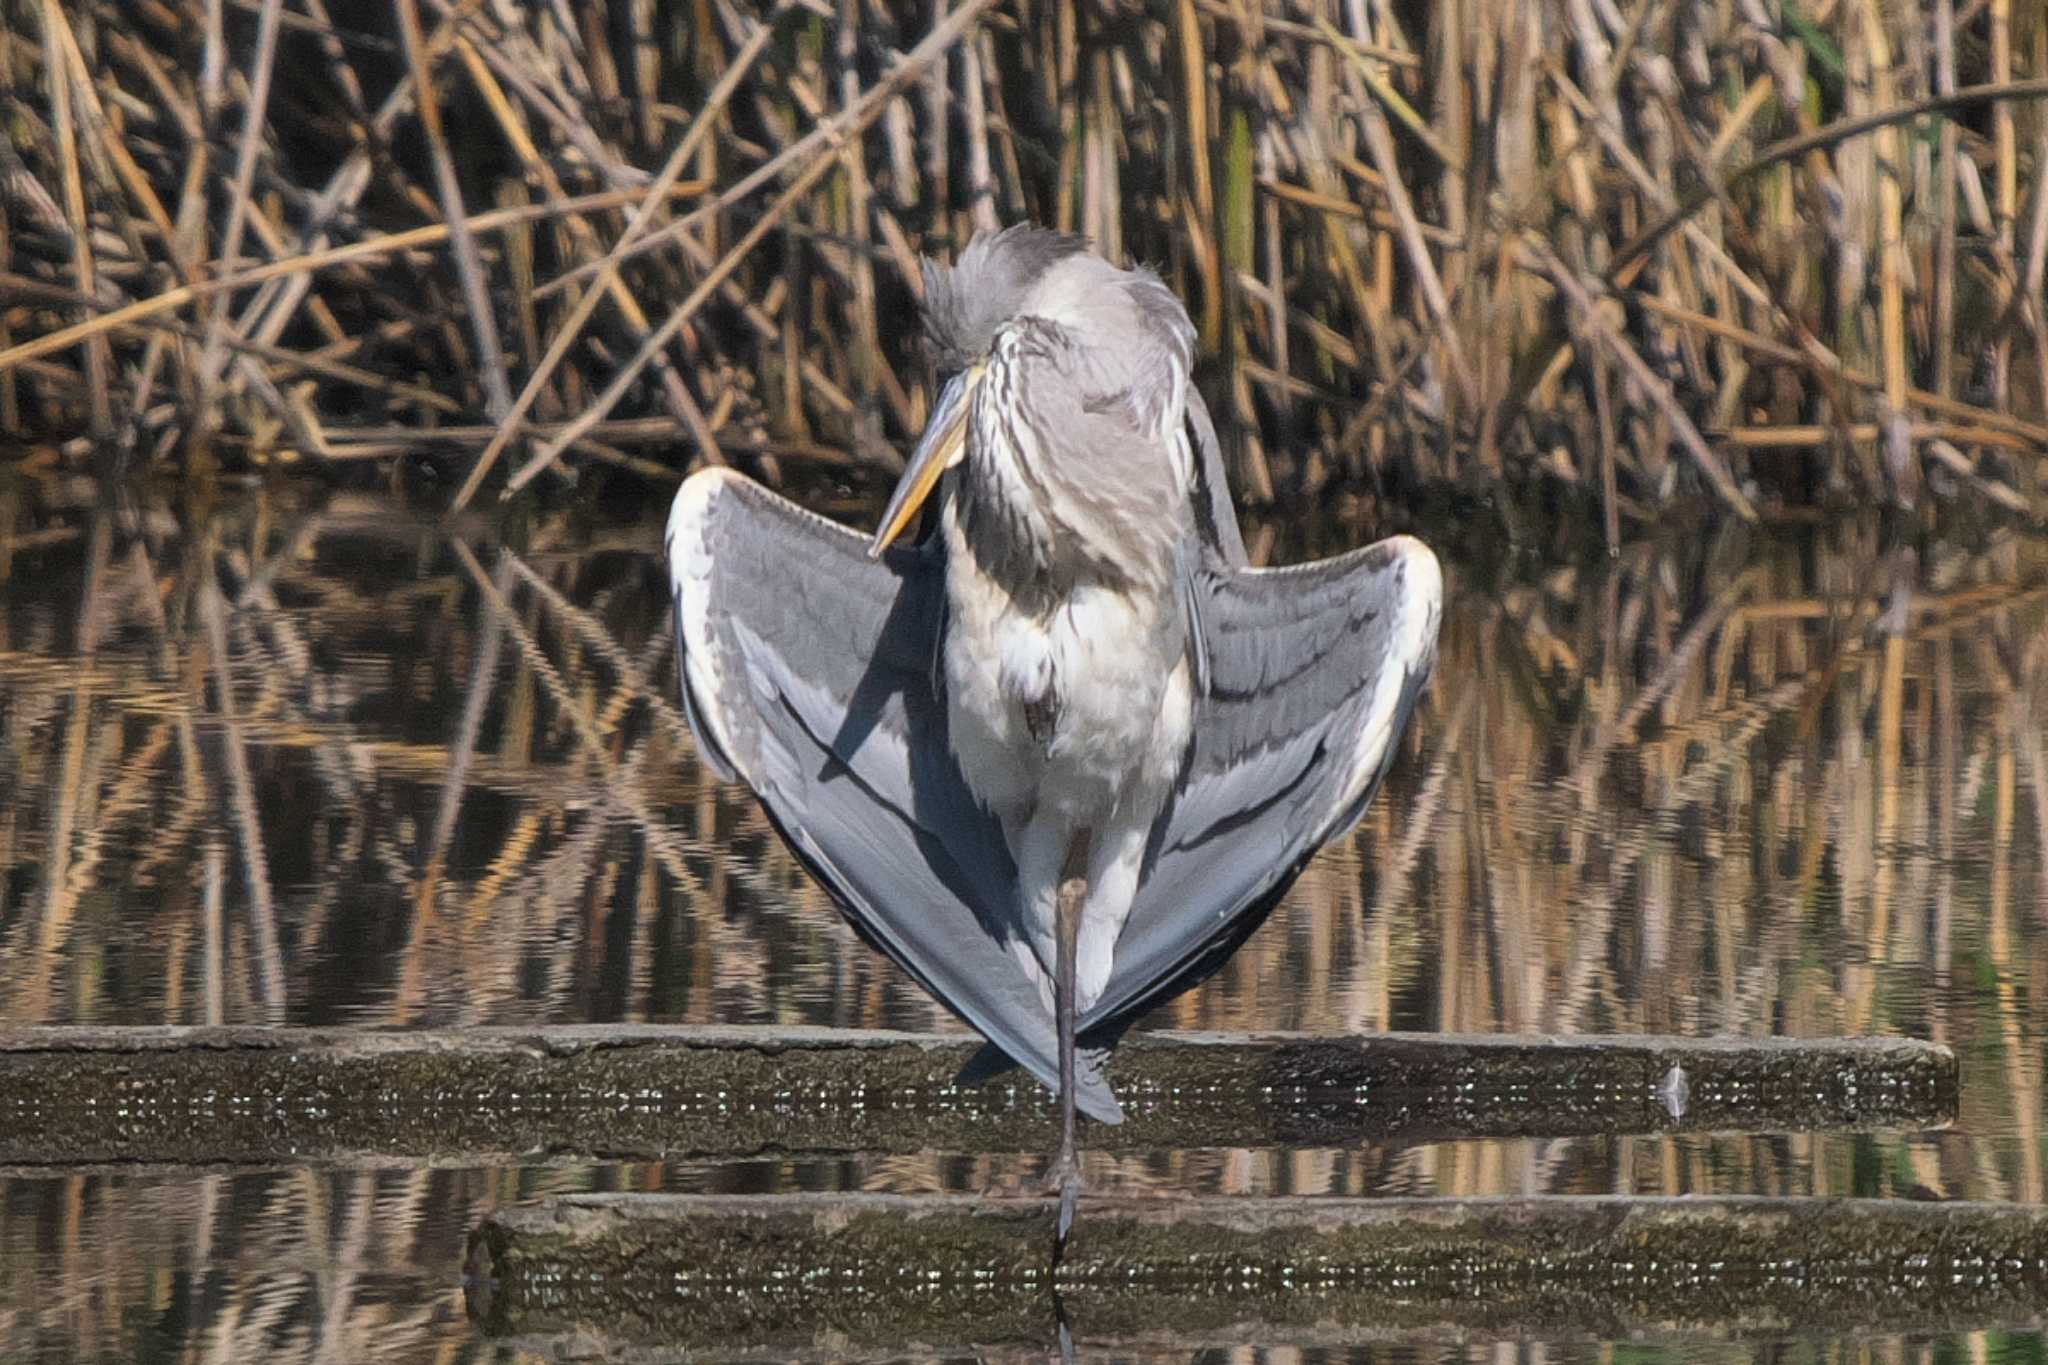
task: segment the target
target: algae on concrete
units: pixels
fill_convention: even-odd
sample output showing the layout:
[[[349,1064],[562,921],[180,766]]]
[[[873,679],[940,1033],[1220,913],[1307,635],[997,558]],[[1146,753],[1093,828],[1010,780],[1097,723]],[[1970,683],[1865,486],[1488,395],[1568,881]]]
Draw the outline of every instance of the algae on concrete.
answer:
[[[1050,1201],[878,1195],[732,1196],[592,1196],[562,1198],[492,1217],[471,1238],[470,1312],[488,1331],[526,1335],[595,1329],[614,1339],[684,1341],[722,1349],[1045,1340],[1060,1308],[1094,1336],[1137,1337],[1166,1323],[1183,1336],[1254,1320],[1268,1327],[1541,1332],[1615,1339],[1644,1334],[1738,1335],[1831,1329],[1944,1330],[2039,1324],[2048,1312],[2048,1210],[2031,1206],[1825,1199],[1560,1197],[1462,1200],[1353,1200],[1336,1198],[1085,1200],[1066,1260],[1049,1267]]]
[[[748,1156],[768,1152],[1032,1151],[1045,1145],[1054,1113],[1045,1090],[1018,1072],[970,1087],[953,1080],[976,1046],[970,1037],[817,1029],[576,1026],[427,1032],[156,1028],[38,1029],[0,1035],[0,1164],[259,1163],[405,1158]],[[1956,1112],[1956,1060],[1945,1046],[1898,1039],[1732,1039],[1149,1034],[1134,1034],[1116,1054],[1112,1074],[1129,1116],[1120,1127],[1089,1126],[1087,1145],[1109,1151],[1215,1146],[1345,1146],[1368,1141],[1709,1131],[1801,1131],[1940,1126]]]

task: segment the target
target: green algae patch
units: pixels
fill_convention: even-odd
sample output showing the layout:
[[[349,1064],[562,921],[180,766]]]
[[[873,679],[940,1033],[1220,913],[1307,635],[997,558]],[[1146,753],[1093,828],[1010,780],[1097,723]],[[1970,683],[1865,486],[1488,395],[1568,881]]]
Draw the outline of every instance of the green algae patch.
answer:
[[[1146,1035],[1159,1043],[1110,1073],[1129,1109],[1165,1100],[1177,1114],[1208,1113],[1219,1128],[1257,1113],[1257,1129],[1290,1146],[1336,1146],[1360,1139],[1410,1140],[1721,1131],[1748,1133],[1931,1127],[1953,1121],[1958,1097],[1956,1063],[1947,1048],[1914,1040],[1878,1038],[1782,1039],[1399,1034],[1350,1037],[1269,1034],[1235,1041],[1221,1034]],[[1258,1043],[1239,1054],[1242,1066],[1225,1072],[1198,1046],[1171,1047],[1168,1039],[1184,1044]]]
[[[852,1194],[789,1196],[575,1196],[497,1215],[473,1234],[468,1280],[470,1313],[488,1332],[532,1336],[598,1331],[609,1339],[722,1350],[824,1350],[893,1344],[1046,1342],[1062,1314],[1090,1339],[1139,1340],[1165,1331],[1184,1340],[1237,1333],[1247,1325],[1333,1341],[1398,1332],[1539,1332],[1561,1336],[1764,1335],[1796,1330],[1955,1330],[2040,1323],[2048,1300],[2048,1209],[2029,1206],[1817,1199],[1560,1197],[1466,1200],[1225,1199],[1085,1200],[1067,1256],[1055,1270],[1048,1258],[1054,1212],[1050,1201]]]
[[[506,1332],[595,1324],[621,1339],[773,1344],[788,1341],[906,1342],[933,1339],[927,1331],[958,1332],[965,1323],[989,1340],[1023,1340],[1035,1335],[1050,1301],[1051,1278],[1042,1261],[1049,1229],[1037,1200],[996,1203],[979,1217],[961,1219],[938,1204],[911,1208],[879,1196],[824,1206],[799,1197],[726,1200],[721,1216],[672,1221],[663,1209],[607,1208],[562,1200],[485,1223],[472,1238],[467,1283],[472,1317]]]
[[[1054,1109],[1044,1088],[1018,1071],[972,1086],[954,1079],[977,1045],[963,1036],[816,1029],[575,1026],[418,1032],[167,1028],[33,1029],[0,1035],[0,1165],[136,1162],[199,1164],[411,1159],[470,1161],[499,1157],[733,1157],[779,1152],[1033,1151],[1050,1143]],[[1952,1120],[1956,1103],[1956,1059],[1942,1046],[1896,1039],[1698,1040],[1646,1037],[1357,1037],[1150,1033],[1127,1038],[1110,1067],[1128,1116],[1121,1126],[1088,1125],[1085,1140],[1092,1149],[1136,1151],[1216,1146],[1340,1146],[1369,1141],[1703,1131],[1751,1132],[1934,1127]]]

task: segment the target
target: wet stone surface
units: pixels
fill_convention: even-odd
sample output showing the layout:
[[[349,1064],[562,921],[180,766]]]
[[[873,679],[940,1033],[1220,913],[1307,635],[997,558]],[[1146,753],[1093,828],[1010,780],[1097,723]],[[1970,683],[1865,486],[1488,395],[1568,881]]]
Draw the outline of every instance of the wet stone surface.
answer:
[[[113,488],[56,467],[0,481],[0,977],[0,1339],[11,1362],[190,1358],[528,1363],[527,1336],[477,1338],[462,1291],[470,1234],[504,1211],[577,1192],[985,1194],[1040,1172],[1054,1121],[1035,1081],[951,1088],[971,1039],[858,1034],[822,1051],[819,1030],[942,1027],[940,1008],[846,929],[743,787],[717,782],[689,742],[678,699],[661,498],[556,490],[501,517],[447,519],[445,487],[412,499],[297,480]],[[1222,972],[1148,1021],[1227,1031],[1246,1051],[1134,1036],[1112,1064],[1131,1121],[1082,1131],[1092,1190],[1212,1198],[1749,1194],[2001,1201],[2030,1217],[2048,1200],[2048,867],[2048,539],[2009,527],[1885,516],[1639,535],[1611,555],[1544,496],[1525,508],[1444,506],[1416,526],[1447,569],[1439,673],[1365,822],[1325,851]],[[1105,1274],[1060,1291],[1083,1357],[1464,1365],[1502,1352],[1573,1363],[1696,1361],[1698,1334],[1757,1337],[1714,1358],[2042,1361],[2041,1294],[1941,1213],[1873,1238],[1885,1270],[1807,1270],[1826,1238],[1802,1233],[1774,1266],[1690,1242],[1674,1260],[1563,1249],[1542,1276],[1449,1262],[1441,1239],[1370,1281],[1304,1280],[1300,1255],[1185,1222],[1176,1251],[1232,1251],[1191,1280],[1110,1286],[1127,1243],[1076,1244]],[[925,1357],[1046,1356],[1059,1319],[1042,1275],[1046,1227],[1028,1211],[1012,1228],[1026,1290],[904,1270],[907,1313],[883,1322],[809,1272],[800,1220],[762,1243],[707,1229],[687,1259],[648,1229],[649,1254],[771,1306],[824,1304],[850,1334],[810,1324],[761,1346],[763,1323],[570,1259],[516,1320],[560,1348],[559,1322],[675,1327],[580,1359]],[[1246,510],[1245,530],[1276,566],[1363,544],[1389,504],[1332,496],[1336,521]],[[206,1020],[321,1030],[517,1024],[488,1034],[129,1032]],[[816,1263],[878,1293],[875,1265],[910,1235],[882,1220],[863,1260]],[[873,522],[836,475],[810,504],[852,524]],[[1954,1049],[1818,1041],[1849,1033],[1942,1039]],[[1793,1306],[1775,1289],[1801,1277],[1843,1287]],[[1800,1041],[1711,1043],[1714,1034],[1798,1034]]]
[[[2048,1209],[1885,1200],[1568,1197],[1490,1200],[1177,1199],[1085,1201],[1066,1259],[1055,1271],[1047,1262],[1053,1212],[1049,1201],[850,1195],[770,1197],[578,1196],[497,1215],[472,1236],[469,1281],[470,1312],[488,1331],[537,1334],[600,1326],[606,1335],[772,1347],[841,1341],[1004,1341],[1042,1337],[1052,1295],[1093,1334],[1139,1334],[1165,1323],[1197,1335],[1253,1318],[1270,1327],[1519,1330],[1609,1338],[1644,1333],[1766,1334],[1793,1328],[1903,1329],[2038,1323],[2048,1308]]]
[[[1035,1150],[1046,1142],[1054,1112],[1046,1092],[1021,1072],[968,1088],[952,1082],[976,1045],[962,1038],[877,1032],[584,1026],[391,1034],[305,1030],[90,1029],[27,1031],[0,1041],[0,1164],[147,1162],[190,1164],[506,1155],[747,1155],[783,1151]],[[1946,1048],[1904,1040],[1684,1040],[1680,1039],[1152,1034],[1129,1038],[1111,1067],[1129,1116],[1122,1126],[1089,1126],[1090,1147],[1130,1151],[1249,1143],[1332,1146],[1393,1139],[1736,1130],[1752,1132],[1940,1126],[1955,1115],[1956,1061]]]

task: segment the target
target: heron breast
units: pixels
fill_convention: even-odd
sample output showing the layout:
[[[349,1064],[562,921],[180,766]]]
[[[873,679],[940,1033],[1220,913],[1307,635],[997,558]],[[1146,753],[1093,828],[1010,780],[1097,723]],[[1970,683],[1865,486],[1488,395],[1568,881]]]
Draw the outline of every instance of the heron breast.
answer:
[[[1084,583],[1074,590],[1044,624],[1044,632],[1056,671],[1093,691],[1126,695],[1110,707],[1114,713],[1123,713],[1126,701],[1144,699],[1164,682],[1157,605],[1146,595]],[[1139,697],[1127,696],[1134,688]]]
[[[1041,631],[1055,726],[1044,747],[1049,762],[1074,770],[1075,778],[1099,780],[1109,801],[1132,783],[1152,781],[1164,730],[1179,730],[1165,742],[1173,746],[1185,737],[1185,724],[1166,703],[1179,651],[1177,643],[1162,626],[1156,605],[1149,597],[1083,583],[1043,624]],[[1019,694],[1017,704],[1028,705],[1032,699]]]
[[[1021,611],[1015,599],[976,574],[953,580],[945,651],[952,735],[967,783],[991,809],[1021,813],[1055,806],[1075,821],[1096,821],[1124,802],[1133,791],[1170,781],[1186,741],[1190,712],[1180,640],[1152,597],[1083,583],[1044,616]]]

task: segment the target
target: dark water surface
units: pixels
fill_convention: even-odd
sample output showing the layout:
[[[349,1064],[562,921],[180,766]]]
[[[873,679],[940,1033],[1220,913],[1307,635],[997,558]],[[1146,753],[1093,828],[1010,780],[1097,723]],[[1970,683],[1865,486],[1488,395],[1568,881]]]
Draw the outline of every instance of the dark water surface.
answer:
[[[1521,545],[1449,521],[1416,527],[1445,553],[1448,588],[1440,669],[1386,788],[1355,835],[1319,857],[1272,920],[1216,978],[1159,1014],[1175,1027],[1791,1035],[1888,1032],[1949,1042],[1962,1062],[1962,1116],[1944,1132],[1869,1135],[1473,1141],[1347,1150],[1208,1150],[1090,1158],[1094,1188],[1237,1194],[1762,1193],[2043,1201],[2048,948],[2048,543],[1968,527],[1936,534],[1869,521],[1659,538],[1606,558],[1562,553],[1526,518]],[[448,527],[400,500],[295,487],[162,494],[0,471],[0,1022],[441,1025],[624,1021],[956,1028],[914,985],[846,932],[746,796],[709,778],[681,726],[658,546],[666,499]],[[253,1172],[43,1171],[0,1177],[0,1353],[10,1360],[508,1360],[528,1357],[472,1335],[462,1315],[464,1235],[489,1211],[567,1191],[978,1190],[1037,1170],[1037,1154],[950,1152],[862,1159],[456,1169],[407,1166]],[[1356,1349],[1344,1359],[2044,1360],[2039,1334],[1720,1343],[1444,1341]],[[1279,561],[1346,547],[1376,532],[1335,516],[1312,535],[1249,523],[1249,539]],[[1218,1358],[1302,1359],[1279,1342],[1215,1344]]]

